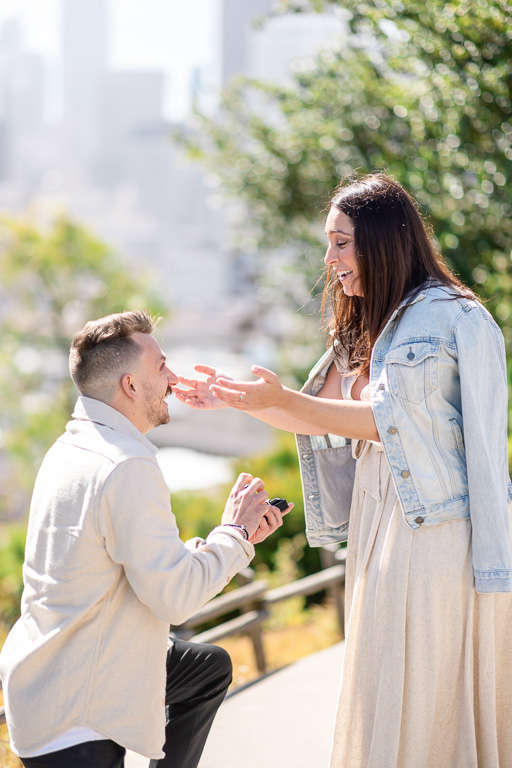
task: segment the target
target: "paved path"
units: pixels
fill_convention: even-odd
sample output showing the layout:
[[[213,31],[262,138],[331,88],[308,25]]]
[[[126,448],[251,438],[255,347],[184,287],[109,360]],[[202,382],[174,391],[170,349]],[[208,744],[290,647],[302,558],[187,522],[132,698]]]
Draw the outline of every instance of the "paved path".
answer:
[[[199,768],[301,768],[327,768],[334,719],[340,682],[344,645],[340,643],[323,651],[311,655],[229,696],[222,705],[215,720],[201,760]],[[147,768],[149,760],[128,752],[125,768]]]

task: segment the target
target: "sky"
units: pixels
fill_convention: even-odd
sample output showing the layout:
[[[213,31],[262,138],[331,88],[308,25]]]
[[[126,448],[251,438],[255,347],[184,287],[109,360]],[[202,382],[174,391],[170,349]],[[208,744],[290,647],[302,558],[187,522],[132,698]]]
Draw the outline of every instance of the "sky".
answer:
[[[169,75],[165,106],[166,116],[172,119],[180,119],[186,109],[186,98],[192,70],[200,66],[213,74],[217,66],[218,15],[219,7],[217,0],[104,0],[109,6],[110,46],[109,67],[116,70],[145,69],[164,71]],[[9,18],[21,17],[23,34],[23,47],[25,51],[41,54],[48,60],[50,69],[59,60],[60,34],[60,0],[0,0],[0,25]]]

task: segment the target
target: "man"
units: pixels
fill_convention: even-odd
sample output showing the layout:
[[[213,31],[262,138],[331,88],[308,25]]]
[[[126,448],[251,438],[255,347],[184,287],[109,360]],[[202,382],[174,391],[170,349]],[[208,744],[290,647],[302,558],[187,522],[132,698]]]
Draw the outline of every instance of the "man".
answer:
[[[153,335],[154,321],[145,311],[116,314],[88,323],[73,339],[70,354],[70,373],[81,395],[67,429],[47,453],[35,483],[28,528],[21,616],[9,635],[0,656],[7,719],[12,747],[27,768],[98,766],[102,768],[122,766],[126,747],[151,758],[151,766],[190,768],[197,766],[211,724],[231,680],[231,661],[221,648],[175,640],[167,650],[169,623],[180,624],[217,593],[252,559],[256,544],[283,523],[280,510],[265,503],[268,497],[261,480],[242,473],[231,491],[219,526],[205,538],[182,543],[170,505],[169,494],[155,457],[156,449],[144,435],[151,429],[170,420],[166,400],[177,380]]]

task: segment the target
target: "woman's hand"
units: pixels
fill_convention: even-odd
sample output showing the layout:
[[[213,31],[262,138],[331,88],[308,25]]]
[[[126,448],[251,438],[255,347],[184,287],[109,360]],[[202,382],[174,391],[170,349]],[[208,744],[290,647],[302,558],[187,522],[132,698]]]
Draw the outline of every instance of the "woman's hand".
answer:
[[[246,382],[234,381],[225,377],[218,376],[215,382],[210,383],[210,390],[213,396],[221,401],[226,405],[243,411],[255,411],[270,408],[278,408],[284,404],[286,391],[276,374],[269,370],[259,366],[252,366],[251,370],[254,375],[259,376],[258,380],[254,382]]]
[[[172,389],[178,400],[193,408],[209,410],[225,408],[228,404],[221,399],[213,396],[209,386],[216,384],[220,376],[224,382],[230,381],[229,377],[214,368],[204,365],[195,365],[194,370],[207,376],[205,380],[190,379],[180,376],[178,381],[189,389],[180,389],[173,387]]]

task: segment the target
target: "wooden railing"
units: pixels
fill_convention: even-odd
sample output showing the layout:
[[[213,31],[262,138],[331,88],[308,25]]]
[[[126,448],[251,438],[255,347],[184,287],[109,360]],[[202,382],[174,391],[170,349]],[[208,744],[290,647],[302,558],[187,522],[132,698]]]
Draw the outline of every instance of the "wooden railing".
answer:
[[[252,643],[258,672],[263,675],[267,670],[267,662],[264,648],[262,623],[269,617],[270,608],[277,603],[299,595],[306,596],[327,590],[334,603],[342,637],[344,633],[344,605],[342,588],[345,578],[345,560],[346,550],[335,545],[322,548],[321,555],[323,570],[280,587],[269,590],[265,580],[255,580],[252,569],[245,569],[237,577],[243,582],[240,587],[212,599],[186,622],[179,626],[171,627],[171,635],[194,642],[215,643],[226,637],[239,634],[249,635]],[[238,610],[239,615],[202,631],[197,631],[201,626]]]

